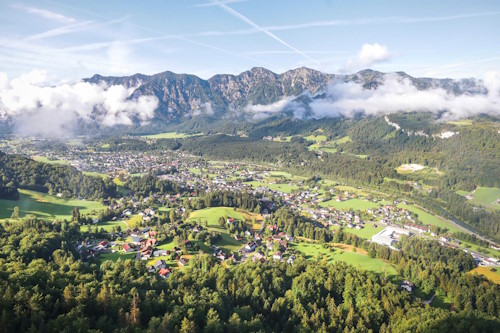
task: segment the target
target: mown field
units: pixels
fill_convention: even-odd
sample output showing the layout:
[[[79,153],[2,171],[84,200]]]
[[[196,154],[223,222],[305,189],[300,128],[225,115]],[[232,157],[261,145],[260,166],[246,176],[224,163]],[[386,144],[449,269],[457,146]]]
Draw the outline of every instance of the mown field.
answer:
[[[67,165],[71,163],[70,162],[65,160],[61,160],[55,159],[56,160],[49,159],[45,157],[41,156],[33,156],[32,159],[39,162],[54,164],[63,164]]]
[[[450,223],[438,217],[426,212],[423,210],[412,205],[406,205],[401,203],[396,206],[398,207],[407,209],[411,212],[418,215],[418,219],[425,225],[434,225],[443,228],[447,228],[451,232],[457,232],[461,230]]]
[[[357,235],[358,237],[370,240],[372,236],[384,229],[384,226],[381,226],[375,227],[376,223],[368,222],[369,223],[365,223],[365,227],[364,228],[359,230],[354,228],[344,228],[343,231],[347,233],[351,233]],[[331,228],[336,230],[340,228],[337,226],[332,226]]]
[[[361,249],[356,249],[356,252],[351,252],[354,250],[349,247],[341,248],[325,248],[323,245],[303,242],[304,243],[294,243],[290,244],[291,248],[301,253],[306,259],[311,260],[322,259],[331,262],[343,261],[349,264],[362,269],[373,271],[379,273],[383,273],[385,272],[389,275],[396,275],[397,273],[395,268],[388,263],[376,258],[371,258]]]
[[[229,218],[233,218],[237,220],[245,221],[247,223],[247,227],[254,231],[260,229],[260,221],[262,221],[262,215],[240,210],[236,210],[229,207],[212,207],[192,212],[188,220],[191,222],[200,222],[204,227],[205,221],[210,229],[218,231],[222,238],[215,244],[218,246],[229,252],[239,250],[245,243],[242,241],[238,241],[231,236],[226,229],[222,228],[219,224],[219,217]],[[255,219],[256,223],[254,225],[251,221]]]
[[[106,207],[97,201],[70,199],[66,199],[39,192],[27,190],[19,190],[20,195],[20,199],[16,201],[6,200],[0,200],[0,219],[10,219],[15,206],[19,207],[21,218],[28,214],[33,214],[39,218],[48,219],[71,219],[74,207],[78,207],[82,215],[90,214],[92,215],[96,214]]]
[[[141,137],[143,137],[153,139],[168,139],[185,138],[193,136],[198,136],[196,135],[191,135],[183,133],[171,132],[164,132],[166,133],[161,133],[150,135],[145,135]],[[197,134],[200,135],[202,134]]]
[[[285,193],[291,193],[295,190],[298,190],[298,186],[294,184],[291,185],[287,183],[283,184],[274,183],[274,184],[266,182],[254,181],[244,183],[250,185],[254,188],[259,187],[267,187],[271,190],[278,191]]]
[[[88,225],[81,225],[80,227],[80,231],[85,232],[91,230],[95,230],[95,226],[96,227],[100,230],[102,228],[107,232],[111,232],[113,228],[113,227],[118,228],[118,225],[123,230],[127,229],[128,226],[126,222],[122,221],[103,221],[105,222],[100,222],[96,224]]]
[[[500,199],[500,188],[479,187],[474,191],[473,196],[472,202],[476,204],[480,205],[484,207],[490,211],[496,210],[500,210],[500,205],[495,201]]]
[[[498,268],[496,268],[496,271],[492,271],[492,268],[484,267],[477,267],[467,273],[470,274],[476,274],[485,276],[487,279],[497,284],[500,284],[500,272]]]

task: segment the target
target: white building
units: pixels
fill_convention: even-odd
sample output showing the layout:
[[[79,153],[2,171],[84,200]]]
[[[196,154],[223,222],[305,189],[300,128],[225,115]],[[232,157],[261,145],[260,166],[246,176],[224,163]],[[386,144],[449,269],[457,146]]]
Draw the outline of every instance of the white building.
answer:
[[[387,227],[378,233],[372,236],[372,242],[391,247],[398,241],[401,235],[404,235],[411,236],[411,231],[400,228],[392,227]]]

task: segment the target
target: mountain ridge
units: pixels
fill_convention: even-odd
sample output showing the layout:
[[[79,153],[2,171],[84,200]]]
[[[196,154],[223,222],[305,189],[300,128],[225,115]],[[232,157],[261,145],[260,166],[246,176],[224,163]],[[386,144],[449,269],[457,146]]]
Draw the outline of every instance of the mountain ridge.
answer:
[[[151,75],[147,75],[138,73],[130,76],[102,76],[97,74],[82,81],[97,84],[104,83],[108,85],[120,84],[128,88],[136,88],[130,98],[136,98],[146,95],[155,95],[159,101],[159,106],[155,113],[155,119],[163,121],[181,121],[201,114],[210,115],[216,114],[227,117],[234,117],[238,112],[253,105],[270,105],[277,103],[285,98],[291,98],[301,103],[309,98],[299,98],[305,94],[312,97],[321,95],[331,83],[354,83],[359,84],[365,89],[377,89],[388,76],[395,76],[401,80],[408,80],[419,90],[438,88],[457,94],[469,93],[474,94],[486,92],[476,79],[463,79],[459,80],[428,78],[415,78],[403,72],[384,73],[370,69],[366,69],[352,74],[331,74],[305,67],[291,69],[279,74],[262,67],[254,67],[239,74],[217,74],[207,79],[203,79],[193,74],[177,73],[166,71]]]

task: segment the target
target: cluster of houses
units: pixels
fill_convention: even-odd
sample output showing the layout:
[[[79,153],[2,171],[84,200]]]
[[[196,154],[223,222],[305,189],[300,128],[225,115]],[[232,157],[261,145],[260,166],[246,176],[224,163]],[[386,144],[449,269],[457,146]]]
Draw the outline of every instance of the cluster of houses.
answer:
[[[416,220],[408,209],[398,207],[394,205],[385,205],[376,209],[368,209],[367,212],[371,214],[375,218],[379,219],[380,222],[390,225],[391,224],[408,224],[415,225]],[[394,202],[397,204],[397,201]]]
[[[263,245],[269,252],[272,252],[271,259],[280,261],[284,260],[284,255],[288,253],[289,243],[294,238],[284,232],[279,232],[276,226],[271,225],[267,227],[272,230],[274,234],[271,236],[264,239],[257,235],[243,247],[238,251],[242,256],[242,262],[252,253],[252,261],[257,261],[265,262],[267,259],[263,252],[255,250]],[[291,265],[295,259],[295,256],[288,256],[288,261]]]

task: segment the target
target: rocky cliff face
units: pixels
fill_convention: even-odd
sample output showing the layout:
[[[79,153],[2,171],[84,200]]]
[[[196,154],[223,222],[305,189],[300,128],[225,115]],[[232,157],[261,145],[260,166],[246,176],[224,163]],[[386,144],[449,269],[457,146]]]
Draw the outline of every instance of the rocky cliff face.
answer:
[[[194,75],[184,74],[177,74],[169,71],[149,76],[140,74],[124,77],[105,77],[97,75],[85,80],[94,83],[119,84],[129,87],[136,87],[131,99],[146,95],[154,95],[159,99],[160,103],[156,113],[156,119],[166,121],[188,119],[195,115],[223,115],[229,112],[242,109],[248,105],[269,105],[277,102],[286,97],[294,96],[301,102],[312,97],[321,98],[321,94],[330,82],[352,82],[360,84],[366,89],[377,89],[388,75],[395,75],[402,79],[407,79],[419,89],[441,88],[457,94],[468,93],[485,93],[484,89],[474,79],[454,80],[448,79],[414,78],[402,72],[388,74],[370,70],[365,70],[349,75],[341,75],[329,74],[303,67],[291,70],[281,74],[277,74],[264,68],[257,67],[237,75],[222,74],[216,75],[206,81]]]

